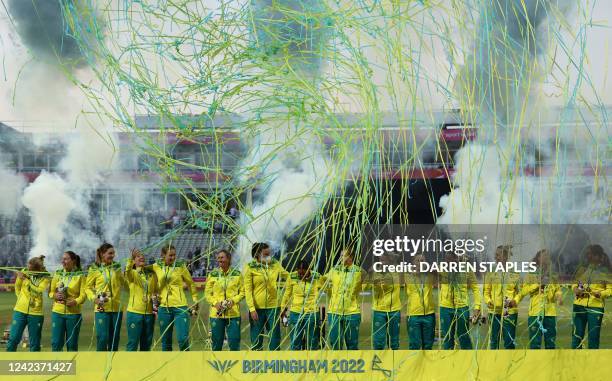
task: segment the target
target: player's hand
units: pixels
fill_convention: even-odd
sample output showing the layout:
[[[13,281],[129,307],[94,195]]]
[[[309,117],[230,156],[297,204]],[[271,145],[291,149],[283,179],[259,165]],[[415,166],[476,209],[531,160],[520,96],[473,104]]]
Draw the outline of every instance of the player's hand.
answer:
[[[22,280],[26,278],[25,274],[23,272],[19,271],[16,276],[17,278]]]
[[[577,288],[575,289],[574,290],[574,291],[576,298],[580,298],[584,297],[584,291]]]
[[[222,303],[221,301],[215,304],[215,308],[218,310],[222,309]]]
[[[107,300],[106,298],[102,299],[98,298],[96,298],[96,303],[99,307],[103,307]]]
[[[493,305],[492,301],[489,301],[487,304],[487,306],[489,310],[493,310],[494,309],[494,305]]]
[[[227,301],[227,308],[232,308],[234,304],[233,300],[229,299]]]
[[[595,292],[594,294],[595,298],[601,298],[601,293],[599,292]]]
[[[73,307],[77,305],[76,300],[72,298],[68,298],[65,302],[66,306],[71,307]]]
[[[61,303],[64,302],[64,296],[63,294],[59,292],[55,292],[54,296],[54,300]]]
[[[517,306],[516,300],[512,299],[508,302],[508,307],[511,308],[513,308]]]
[[[257,311],[252,311],[251,313],[250,311],[250,316],[253,321],[258,321],[258,316]]]
[[[477,324],[479,320],[481,313],[482,312],[478,309],[474,309],[472,314],[470,318],[471,323],[473,324]]]

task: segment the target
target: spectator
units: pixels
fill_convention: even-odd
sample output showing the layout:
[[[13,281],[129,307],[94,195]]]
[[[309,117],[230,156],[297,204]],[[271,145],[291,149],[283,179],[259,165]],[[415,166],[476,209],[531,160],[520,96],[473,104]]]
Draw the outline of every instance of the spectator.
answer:
[[[141,231],[141,225],[139,221],[139,219],[135,219],[133,226],[133,233],[136,233]]]
[[[172,217],[170,217],[164,221],[164,226],[166,230],[171,230],[172,228],[173,220],[172,222]]]
[[[197,268],[193,265],[192,258],[193,260],[193,252],[190,250],[187,254],[186,258],[187,262],[187,267],[189,272],[193,274],[194,274],[194,270]]]
[[[222,233],[223,231],[223,227],[224,225],[220,222],[215,222],[213,225],[213,232],[216,233]]]
[[[201,250],[200,246],[196,247],[193,253],[193,267],[196,268],[200,268]]]
[[[232,219],[236,219],[238,215],[238,211],[236,207],[232,206],[229,211],[229,215]]]

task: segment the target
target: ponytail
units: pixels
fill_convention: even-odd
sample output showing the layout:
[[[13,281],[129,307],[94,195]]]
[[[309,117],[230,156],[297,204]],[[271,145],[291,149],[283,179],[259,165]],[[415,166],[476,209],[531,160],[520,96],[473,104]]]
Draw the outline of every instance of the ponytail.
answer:
[[[79,255],[72,251],[65,251],[65,253],[69,255],[72,261],[73,261],[75,265],[74,267],[74,271],[81,271],[81,260]]]

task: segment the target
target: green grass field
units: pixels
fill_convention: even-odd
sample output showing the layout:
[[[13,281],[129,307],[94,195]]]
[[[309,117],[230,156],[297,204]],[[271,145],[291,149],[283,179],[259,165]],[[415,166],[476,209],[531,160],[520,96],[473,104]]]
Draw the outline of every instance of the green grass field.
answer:
[[[208,306],[203,302],[201,308],[202,314],[191,319],[191,340],[192,350],[208,350],[210,346],[208,331]],[[569,348],[571,341],[571,295],[566,294],[563,306],[558,307],[557,328],[557,348]],[[87,302],[83,309],[84,320],[80,334],[79,347],[81,351],[95,350],[95,335],[93,321],[93,308],[91,303]],[[362,321],[360,332],[360,349],[371,349],[371,330],[370,295],[363,296]],[[0,292],[0,328],[4,329],[10,326],[15,297],[14,293],[8,292]],[[518,338],[519,348],[524,348],[528,346],[527,326],[527,309],[528,303],[524,302],[520,306],[519,315]],[[605,313],[601,336],[601,348],[612,348],[612,315],[609,310]],[[480,349],[486,349],[488,341],[488,325],[474,327],[471,332],[474,344]],[[42,346],[43,351],[50,351],[50,314],[51,304],[49,300],[45,298],[45,308],[46,312],[43,331]],[[242,310],[242,348],[248,349],[249,340],[247,311],[243,301]],[[407,349],[408,342],[405,318],[403,316],[401,328],[401,349]],[[288,329],[282,327],[282,348],[287,348],[289,344]],[[127,341],[124,315],[120,345],[120,349],[123,350]],[[155,350],[161,350],[159,339],[159,327],[156,323],[156,333],[154,341]],[[126,300],[128,295],[124,294]],[[434,348],[438,347],[436,342]],[[22,348],[18,350],[28,350]]]

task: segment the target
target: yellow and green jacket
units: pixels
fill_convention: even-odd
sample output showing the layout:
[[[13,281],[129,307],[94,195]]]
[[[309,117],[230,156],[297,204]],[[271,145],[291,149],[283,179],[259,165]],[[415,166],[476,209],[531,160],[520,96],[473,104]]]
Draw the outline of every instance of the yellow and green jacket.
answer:
[[[158,293],[157,286],[157,276],[151,268],[147,267],[137,269],[133,267],[134,263],[131,258],[126,262],[125,276],[129,289],[129,296],[127,310],[129,312],[140,314],[153,314],[152,296]]]
[[[87,278],[87,295],[90,300],[94,301],[94,311],[97,311],[97,305],[95,302],[97,295],[102,292],[106,292],[108,300],[104,306],[104,312],[121,312],[121,290],[128,287],[121,266],[117,261],[109,265],[97,264],[90,266]]]
[[[602,266],[597,266],[589,265],[578,270],[576,276],[576,280],[571,289],[574,290],[578,287],[578,281],[582,282],[585,294],[585,297],[575,299],[573,304],[586,307],[600,308],[604,308],[605,304],[605,298],[612,296],[612,280],[611,275],[607,269]],[[600,298],[596,297],[595,293],[600,293]]]
[[[279,307],[280,301],[278,297],[278,285],[280,278],[288,278],[288,273],[277,260],[273,259],[269,264],[263,264],[253,260],[246,265],[244,271],[244,281],[245,297],[248,308],[250,312],[260,309],[276,308]]]
[[[288,308],[292,312],[301,314],[304,313],[313,313],[318,312],[318,303],[320,295],[321,286],[323,285],[323,278],[316,272],[311,272],[310,278],[306,280],[302,280],[296,271],[290,274],[290,275],[286,283],[285,290],[282,300],[281,305],[284,308]]]
[[[435,282],[435,275],[431,273],[420,273],[416,274],[408,274],[406,280],[406,291],[408,302],[407,316],[418,316],[427,315],[435,313],[435,308],[433,294],[433,289]]]
[[[343,265],[337,265],[330,270],[324,277],[326,282],[326,289],[329,289],[331,294],[328,304],[328,312],[339,315],[347,315],[358,314],[362,311],[359,299],[359,294],[362,288],[362,270],[359,266],[353,265],[346,267]]]
[[[526,275],[524,282],[520,288],[519,292],[514,299],[517,304],[525,297],[529,294],[530,300],[528,316],[556,316],[556,305],[558,297],[562,295],[557,276],[550,276],[549,281],[544,284],[544,288],[542,290],[542,275],[538,273],[535,273]]]
[[[74,314],[80,314],[82,305],[88,299],[87,290],[87,282],[88,276],[81,271],[81,270],[69,272],[62,270],[57,270],[54,275],[51,281],[51,285],[49,289],[49,297],[53,300],[56,291],[60,283],[67,287],[66,294],[66,298],[75,299],[77,305],[70,307],[63,303],[53,302],[52,311],[59,314],[69,315]]]
[[[49,286],[49,279],[48,275],[42,274],[38,274],[34,275],[30,274],[28,278],[23,279],[17,278],[15,285],[15,292],[17,297],[17,301],[13,310],[19,312],[26,314],[42,316],[43,314],[43,295]]]
[[[469,291],[471,291],[473,300],[473,308],[476,309],[481,310],[481,294],[475,274],[471,271],[466,273],[439,273],[439,306],[447,308],[458,308],[469,307]]]
[[[362,287],[363,289],[368,288],[372,290],[372,297],[373,299],[372,310],[380,312],[393,312],[401,310],[402,306],[400,295],[401,291],[401,286],[399,274],[395,273],[373,273],[367,284]]]
[[[187,268],[183,261],[176,261],[171,265],[167,265],[161,260],[159,260],[150,267],[156,275],[157,279],[161,307],[183,307],[188,305],[184,289],[184,283],[188,286],[190,290],[192,302],[194,304],[198,303],[199,299],[197,289]]]
[[[492,303],[494,309],[489,309],[489,313],[499,314],[503,314],[504,299],[507,298],[511,300],[515,298],[520,291],[521,282],[520,275],[517,273],[494,272],[485,275],[484,294],[485,303],[487,304]],[[518,307],[508,308],[508,314],[514,314],[518,313]]]
[[[230,267],[226,273],[221,268],[217,268],[207,275],[205,290],[205,299],[210,305],[210,312],[209,316],[212,318],[229,318],[240,317],[240,308],[239,303],[244,297],[244,286],[242,276],[239,270]],[[226,309],[221,316],[217,316],[216,304],[225,300],[229,300],[233,301],[233,305],[230,309]]]

